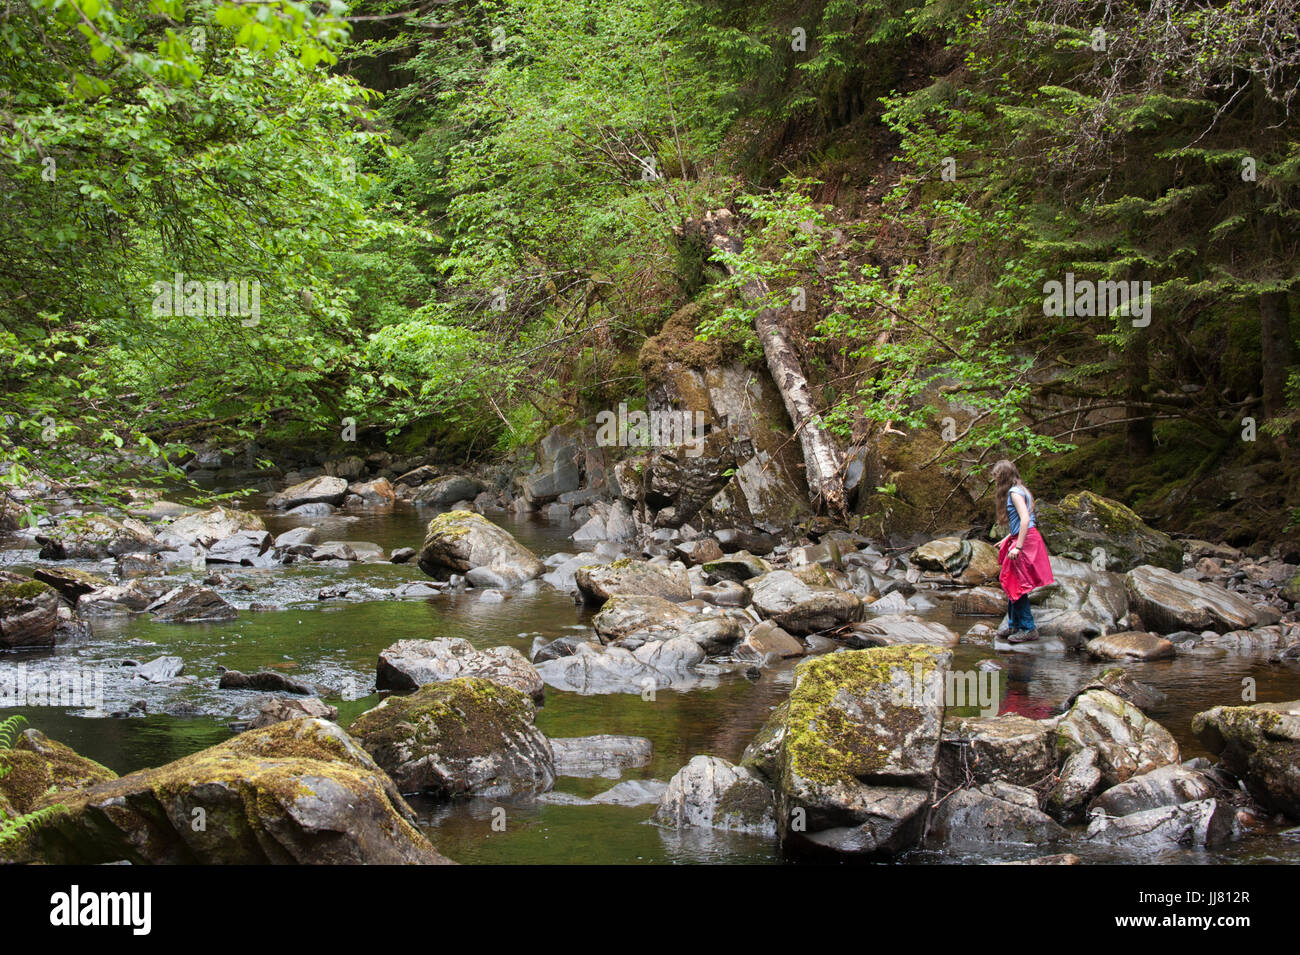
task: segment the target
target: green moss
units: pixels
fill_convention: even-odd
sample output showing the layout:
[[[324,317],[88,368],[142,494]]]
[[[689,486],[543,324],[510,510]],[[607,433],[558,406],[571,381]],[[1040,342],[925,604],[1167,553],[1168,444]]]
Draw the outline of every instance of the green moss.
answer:
[[[859,697],[887,691],[894,674],[900,670],[910,682],[919,663],[924,679],[935,669],[943,652],[923,645],[903,645],[832,654],[803,662],[795,670],[796,685],[790,696],[784,743],[784,772],[813,782],[831,785],[843,781],[870,778],[885,767],[890,754],[882,749],[869,746],[861,731],[863,725],[837,704],[843,692]],[[907,734],[922,724],[924,717],[915,707],[894,705],[883,708],[887,735],[895,737]]]

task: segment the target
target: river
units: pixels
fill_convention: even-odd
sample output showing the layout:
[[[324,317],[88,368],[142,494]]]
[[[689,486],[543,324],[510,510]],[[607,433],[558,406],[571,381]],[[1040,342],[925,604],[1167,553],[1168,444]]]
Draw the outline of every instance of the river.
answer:
[[[270,568],[210,567],[252,591],[216,588],[242,611],[237,620],[216,624],[159,624],[146,615],[96,620],[92,641],[55,650],[6,655],[0,665],[113,673],[126,661],[178,655],[195,684],[179,688],[109,681],[108,712],[142,699],[147,714],[116,718],[50,707],[0,710],[0,718],[19,711],[37,728],[121,774],[170,761],[229,738],[231,720],[251,715],[263,693],[217,689],[218,665],[247,672],[271,668],[331,688],[342,726],[380,699],[372,690],[378,652],[401,638],[463,637],[479,648],[509,644],[529,656],[533,640],[589,629],[590,614],[565,593],[544,589],[490,604],[473,591],[424,599],[393,599],[379,591],[426,578],[414,564],[306,564]],[[780,847],[764,838],[714,831],[671,832],[647,824],[653,805],[555,804],[556,797],[440,803],[410,798],[428,836],[443,854],[462,863],[779,863]],[[789,690],[795,660],[762,670],[757,678],[723,668],[704,686],[687,691],[659,690],[652,701],[633,695],[582,696],[549,688],[537,724],[551,738],[608,733],[648,737],[655,747],[652,763],[616,778],[559,778],[555,792],[590,798],[629,778],[666,780],[696,753],[735,759]],[[1168,702],[1148,714],[1171,730],[1187,758],[1205,754],[1189,731],[1192,715],[1211,706],[1240,700],[1243,679],[1254,678],[1260,702],[1300,699],[1300,672],[1255,655],[1226,655],[1130,664],[1129,674],[1164,691]],[[1002,708],[1038,718],[1050,716],[1080,684],[1105,667],[1079,654],[1003,653]],[[1065,847],[1090,861],[1211,863],[1260,862],[1300,863],[1300,832],[1277,828],[1224,849],[1180,851],[1137,860],[1073,845]],[[430,511],[399,505],[396,509],[314,519],[324,540],[372,541],[384,547],[419,546]],[[540,556],[579,549],[567,538],[573,526],[496,513],[494,519]],[[1000,847],[980,855],[915,851],[903,860],[917,863],[986,862],[1029,857],[1049,850]],[[0,566],[29,574],[38,564],[34,551],[11,544],[0,553]],[[990,646],[964,643],[955,650],[954,667],[968,668],[996,654]],[[922,614],[964,633],[978,618],[953,618],[944,605]],[[272,534],[306,522],[276,512],[258,510]],[[346,598],[320,601],[317,590],[349,586]],[[103,574],[106,568],[88,561],[64,563]],[[171,572],[180,578],[205,576],[182,568]],[[247,610],[249,603],[275,606],[273,610]]]

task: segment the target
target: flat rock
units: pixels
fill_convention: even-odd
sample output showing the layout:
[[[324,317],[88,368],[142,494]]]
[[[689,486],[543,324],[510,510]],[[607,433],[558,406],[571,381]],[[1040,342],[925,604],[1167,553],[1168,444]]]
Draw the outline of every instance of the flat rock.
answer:
[[[1092,658],[1107,660],[1155,660],[1172,658],[1176,652],[1174,645],[1171,641],[1150,632],[1127,631],[1099,636],[1086,643],[1086,651]]]
[[[1220,633],[1254,627],[1259,621],[1258,612],[1249,601],[1214,584],[1181,576],[1159,567],[1143,566],[1131,571],[1126,577],[1126,585],[1131,609],[1136,611],[1145,625],[1160,633],[1169,633],[1185,630],[1196,631],[1213,630]]]

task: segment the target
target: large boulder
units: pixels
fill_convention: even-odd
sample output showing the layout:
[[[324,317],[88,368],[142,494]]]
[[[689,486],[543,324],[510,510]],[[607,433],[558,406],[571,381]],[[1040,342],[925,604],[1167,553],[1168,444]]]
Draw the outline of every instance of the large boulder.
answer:
[[[74,792],[51,793],[40,801],[66,807],[34,839],[37,859],[68,864],[97,864],[124,860],[136,864],[422,864],[446,862],[414,825],[415,817],[386,775],[346,733],[334,724],[320,719],[298,719],[252,731],[156,769],[146,769]]]
[[[633,651],[616,646],[598,648],[586,643],[577,644],[572,654],[549,659],[537,664],[537,670],[548,686],[582,695],[599,695],[615,693],[643,694],[661,688],[690,685],[698,681],[691,668],[705,659],[705,652],[695,640],[683,635],[668,639],[648,642]]]
[[[55,527],[35,536],[41,547],[38,555],[43,559],[52,560],[73,559],[100,560],[125,554],[156,553],[166,549],[168,545],[155,537],[148,527],[135,518],[126,518],[120,521],[101,514],[94,514],[81,517],[62,519]]]
[[[158,538],[174,546],[189,545],[210,548],[217,543],[242,532],[265,532],[266,528],[261,518],[255,514],[221,506],[217,506],[204,511],[183,516],[157,531]]]
[[[0,749],[0,804],[7,803],[13,812],[23,814],[30,812],[49,802],[46,797],[82,790],[98,783],[118,778],[114,772],[94,761],[84,757],[65,745],[50,739],[38,730],[30,728],[21,733],[9,749]]]
[[[270,497],[267,502],[267,506],[272,509],[291,509],[302,505],[323,503],[336,506],[341,504],[348,491],[348,482],[344,477],[321,475],[294,485]]]
[[[653,824],[675,829],[690,828],[707,828],[739,831],[771,836],[776,834],[773,791],[755,771],[734,765],[718,757],[698,755],[672,777],[651,819]]]
[[[1202,773],[1181,765],[1166,765],[1134,777],[1103,792],[1090,803],[1089,811],[1101,811],[1111,816],[1118,816],[1212,798],[1215,792],[1214,784]]]
[[[176,623],[183,622],[214,622],[231,620],[237,617],[238,611],[215,591],[206,587],[187,584],[171,590],[146,607],[160,622]]]
[[[1205,799],[1173,806],[1160,807],[1116,817],[1101,813],[1093,815],[1085,837],[1090,842],[1143,853],[1178,848],[1212,848],[1232,841],[1236,836],[1233,807],[1214,799]]]
[[[660,333],[643,344],[640,359],[651,414],[674,415],[691,426],[690,444],[656,448],[642,458],[635,486],[628,488],[630,497],[652,510],[671,509],[676,524],[688,520],[693,526],[706,528],[769,523],[787,526],[809,514],[803,463],[780,396],[768,374],[739,364],[723,362],[721,355],[703,356],[700,351],[715,348],[695,341],[698,305],[687,305],[667,321]]]
[[[1183,550],[1171,537],[1147,526],[1134,511],[1122,504],[1089,491],[1083,491],[1069,495],[1058,503],[1041,500],[1036,501],[1036,524],[1052,554],[1090,563],[1121,573],[1141,564],[1149,564],[1174,570],[1183,568]]]
[[[555,780],[554,759],[550,744],[534,723],[535,707],[527,694],[480,677],[467,677],[424,685],[408,696],[392,696],[362,715],[350,726],[350,731],[404,793],[422,793],[440,797],[472,796],[496,797],[549,791]]]
[[[784,847],[795,853],[820,851],[866,857],[890,857],[915,844],[921,833],[937,759],[944,712],[943,685],[951,654],[922,644],[835,653],[805,661],[796,667],[790,696],[746,750],[744,764],[764,775],[777,791],[778,827]]]
[[[1135,775],[1180,762],[1180,751],[1177,743],[1169,732],[1134,706],[1109,691],[1097,689],[1081,693],[1057,725],[1057,747],[1060,755],[1067,757],[1087,747],[1095,748],[1098,754],[1097,765],[1106,786],[1116,785]]]
[[[453,573],[464,574],[473,569],[486,568],[507,584],[516,585],[540,576],[546,571],[545,565],[531,552],[506,531],[482,516],[472,512],[460,510],[440,514],[429,522],[423,544],[417,558],[420,569],[435,579],[446,579]]]
[[[607,600],[591,622],[603,642],[613,642],[636,632],[659,633],[668,636],[676,635],[683,629],[696,621],[696,615],[663,597],[644,595],[618,595]]]
[[[1120,629],[1120,622],[1129,610],[1123,575],[1097,569],[1087,563],[1054,555],[1051,562],[1055,583],[1035,591],[1031,597],[1036,622],[1041,633],[1059,638],[1069,646],[1076,647],[1094,637]]]
[[[690,581],[685,571],[660,564],[625,558],[601,565],[597,564],[580,567],[575,574],[578,589],[589,604],[598,605],[615,596],[625,595],[656,596],[669,601],[679,602],[691,599]]]
[[[1214,584],[1184,577],[1159,567],[1141,566],[1128,573],[1125,579],[1130,608],[1138,613],[1144,625],[1159,633],[1171,633],[1188,630],[1195,632],[1211,630],[1221,633],[1252,628],[1259,622],[1259,613],[1249,601]]]
[[[1004,782],[1021,786],[1038,785],[1055,771],[1057,760],[1055,741],[1050,723],[1010,713],[999,716],[958,718],[945,724],[940,753],[940,777],[951,788],[963,785],[968,778],[977,783]]]
[[[794,572],[779,569],[747,581],[754,606],[762,617],[774,622],[783,629],[793,634],[802,635],[831,629],[862,619],[863,601],[858,595],[829,586],[807,583]]]
[[[413,498],[413,503],[436,506],[453,504],[458,502],[471,500],[484,489],[483,483],[463,475],[452,475],[423,484]]]
[[[54,588],[43,582],[7,574],[0,578],[0,649],[53,646],[57,640],[57,631],[60,624],[60,599]]]
[[[524,693],[540,704],[544,697],[544,684],[536,669],[518,650],[504,645],[479,651],[463,638],[441,638],[433,640],[411,639],[398,641],[380,652],[376,680],[376,689],[407,692],[429,683],[443,682],[464,677],[481,677]]]
[[[1030,788],[995,782],[954,791],[943,798],[931,814],[926,839],[927,846],[953,848],[980,848],[991,845],[1016,844],[1040,845],[1066,837],[1066,830],[1039,808],[1036,793]]]
[[[1243,780],[1254,798],[1272,810],[1281,812],[1293,819],[1300,820],[1300,700],[1279,703],[1259,703],[1248,706],[1221,706],[1199,713],[1193,718],[1192,730],[1208,750],[1217,756],[1225,769]]]

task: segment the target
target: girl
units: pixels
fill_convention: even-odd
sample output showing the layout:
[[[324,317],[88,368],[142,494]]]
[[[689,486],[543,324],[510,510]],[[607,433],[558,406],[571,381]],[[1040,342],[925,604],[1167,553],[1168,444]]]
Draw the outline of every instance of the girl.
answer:
[[[1032,642],[1039,637],[1030,606],[1029,593],[1036,588],[1055,583],[1046,546],[1037,528],[1033,496],[1025,486],[1016,466],[1005,458],[993,466],[992,474],[996,489],[995,502],[998,522],[1007,526],[1010,533],[999,543],[1000,582],[1008,598],[1008,623],[996,635],[1012,643]]]

